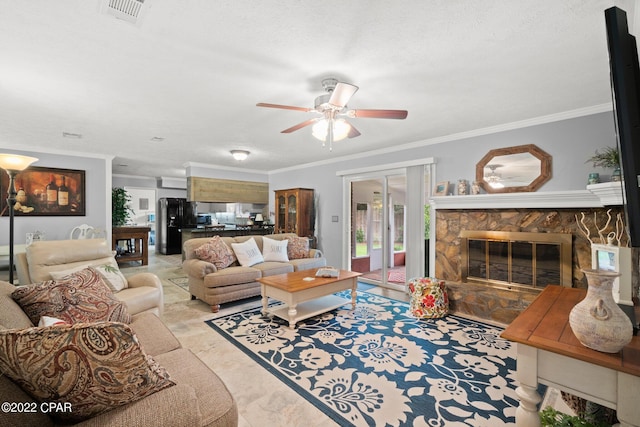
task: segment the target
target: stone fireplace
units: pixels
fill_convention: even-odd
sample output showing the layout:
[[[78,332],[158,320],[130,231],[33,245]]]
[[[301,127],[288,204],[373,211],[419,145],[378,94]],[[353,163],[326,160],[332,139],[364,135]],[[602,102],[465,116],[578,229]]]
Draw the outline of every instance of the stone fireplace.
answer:
[[[598,198],[593,199],[586,194],[580,191],[583,197],[578,200],[556,196],[543,201],[543,193],[531,193],[523,195],[486,195],[437,197],[432,202],[435,212],[435,276],[446,281],[452,311],[500,324],[508,324],[532,302],[546,283],[523,284],[508,280],[509,276],[492,277],[490,271],[488,280],[478,280],[477,276],[488,275],[476,264],[469,279],[469,262],[465,260],[469,239],[478,240],[478,236],[503,237],[513,233],[524,238],[509,238],[505,240],[521,241],[545,239],[552,235],[570,242],[569,248],[556,249],[563,252],[557,285],[586,288],[586,281],[581,269],[591,267],[591,243],[579,228],[578,222],[584,213],[584,223],[594,230],[605,225],[608,212],[614,219],[618,213],[625,215],[622,206],[603,207]],[[633,294],[637,297],[638,267],[638,253],[634,249]],[[610,232],[615,232],[615,220],[608,227],[600,232],[605,236]],[[497,257],[505,266],[496,266],[493,275],[501,269],[508,269],[504,257]],[[543,258],[557,250],[547,247],[541,247],[545,254]],[[537,261],[532,259],[524,263],[533,267]],[[592,232],[591,239],[599,243],[596,232]],[[536,200],[533,204],[525,196],[535,196]],[[503,243],[499,250],[510,251]],[[491,256],[475,254],[476,259]],[[483,247],[482,242],[476,243],[475,247]],[[621,244],[626,246],[626,236]]]

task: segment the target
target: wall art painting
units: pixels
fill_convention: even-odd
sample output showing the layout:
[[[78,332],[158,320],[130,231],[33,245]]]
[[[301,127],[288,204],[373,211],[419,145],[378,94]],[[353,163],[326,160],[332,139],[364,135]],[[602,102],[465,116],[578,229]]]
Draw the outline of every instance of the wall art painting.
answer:
[[[85,193],[85,171],[79,170],[39,167],[32,166],[16,175],[15,186],[17,192],[14,212],[16,216],[86,216]],[[9,213],[7,200],[8,194],[9,176],[3,171],[0,177],[0,215],[8,217]]]

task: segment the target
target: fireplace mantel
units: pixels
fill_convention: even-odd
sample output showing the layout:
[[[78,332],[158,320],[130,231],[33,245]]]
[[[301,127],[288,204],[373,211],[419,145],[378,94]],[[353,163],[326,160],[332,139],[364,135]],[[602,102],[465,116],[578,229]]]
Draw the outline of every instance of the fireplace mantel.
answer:
[[[507,193],[455,196],[449,196],[431,197],[430,203],[434,209],[488,209],[531,208],[595,208],[622,204],[622,191],[620,182],[608,182],[588,186],[586,190],[538,192]]]

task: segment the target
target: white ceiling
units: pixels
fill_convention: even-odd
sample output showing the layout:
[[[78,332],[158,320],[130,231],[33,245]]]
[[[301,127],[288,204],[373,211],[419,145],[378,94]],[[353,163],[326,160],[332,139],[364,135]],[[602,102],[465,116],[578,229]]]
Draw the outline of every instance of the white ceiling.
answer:
[[[488,127],[611,103],[604,10],[614,4],[626,10],[632,22],[634,1],[576,0],[402,0],[398,1],[208,0],[145,0],[146,14],[138,26],[101,13],[101,0],[0,0],[0,147],[115,155],[113,173],[152,176],[184,176],[186,162],[268,171],[390,147],[404,145]],[[310,127],[287,135],[279,132],[311,117],[309,113],[255,107],[258,101],[312,108],[315,97],[322,94],[321,79],[330,75],[361,87],[348,104],[350,108],[407,109],[407,120],[352,119],[362,136],[335,143],[331,153],[312,137]],[[251,156],[241,164],[230,157],[229,149],[251,150]],[[63,131],[82,135],[81,139],[63,138]]]

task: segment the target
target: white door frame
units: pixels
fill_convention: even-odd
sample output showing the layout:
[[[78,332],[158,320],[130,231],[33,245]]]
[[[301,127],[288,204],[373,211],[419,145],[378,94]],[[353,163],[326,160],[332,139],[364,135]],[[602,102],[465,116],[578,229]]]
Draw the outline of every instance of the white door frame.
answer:
[[[405,229],[408,237],[405,242],[407,253],[412,252],[407,258],[407,276],[424,276],[424,224],[423,211],[426,201],[425,197],[429,190],[424,188],[424,174],[429,174],[432,181],[434,176],[435,168],[424,168],[435,164],[434,158],[423,158],[404,162],[336,172],[336,175],[343,177],[343,218],[351,219],[343,222],[342,257],[343,268],[351,269],[351,221],[352,216],[351,195],[351,183],[360,180],[385,178],[390,175],[407,175],[407,191],[414,193],[413,197],[407,197],[407,222]],[[416,179],[409,179],[416,176],[423,176],[419,183],[411,184]],[[386,179],[383,179],[383,194],[387,194]],[[384,209],[388,204],[387,198],[383,197]],[[411,166],[423,166],[422,170]],[[384,227],[388,230],[388,223]],[[383,233],[383,240],[387,234]],[[383,241],[383,248],[387,243]]]

